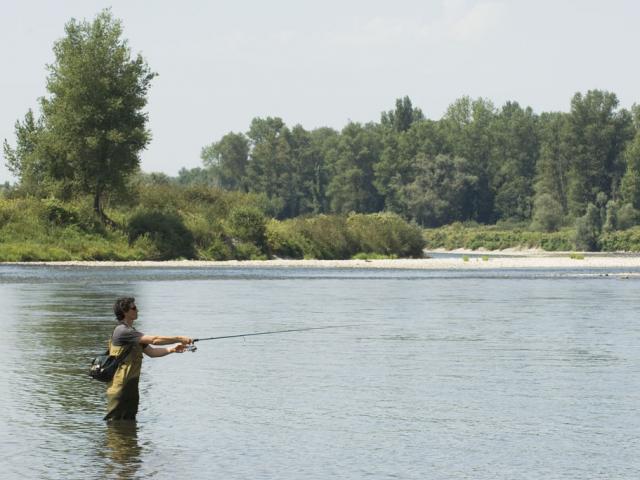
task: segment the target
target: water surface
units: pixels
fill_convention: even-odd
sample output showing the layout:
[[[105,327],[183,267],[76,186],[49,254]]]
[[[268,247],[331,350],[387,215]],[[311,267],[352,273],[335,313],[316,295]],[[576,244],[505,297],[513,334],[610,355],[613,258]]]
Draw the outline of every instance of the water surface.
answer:
[[[320,270],[296,268],[162,269],[0,266],[2,348],[0,352],[0,431],[0,459],[3,478],[197,478],[254,479],[399,478],[404,479],[639,478],[640,340],[638,278],[604,274],[616,272],[573,270],[498,271]],[[105,412],[104,385],[91,381],[86,374],[89,359],[103,348],[114,325],[111,306],[116,296],[135,295],[141,313],[136,325],[143,333],[200,337],[282,329],[358,324],[354,327],[203,342],[197,352],[144,361],[141,382],[141,407],[137,423],[109,426],[101,420]]]

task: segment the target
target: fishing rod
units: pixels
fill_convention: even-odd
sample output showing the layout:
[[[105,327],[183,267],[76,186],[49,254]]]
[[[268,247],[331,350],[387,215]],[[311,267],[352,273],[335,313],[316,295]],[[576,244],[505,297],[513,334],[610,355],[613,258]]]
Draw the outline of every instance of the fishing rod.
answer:
[[[284,333],[295,332],[301,332],[305,331],[349,327],[356,326],[358,325],[338,325],[336,326],[312,327],[308,328],[296,329],[291,329],[250,333],[231,335],[219,336],[193,339],[193,344],[200,341],[217,340],[224,339],[245,337],[250,336],[267,335]],[[194,352],[198,348],[194,345],[190,345],[185,347],[185,351],[190,351]]]

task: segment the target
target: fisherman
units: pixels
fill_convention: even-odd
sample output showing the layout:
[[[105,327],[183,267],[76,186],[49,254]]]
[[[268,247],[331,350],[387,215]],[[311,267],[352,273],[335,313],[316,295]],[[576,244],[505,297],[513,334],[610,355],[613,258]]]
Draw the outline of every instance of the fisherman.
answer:
[[[139,392],[138,388],[143,352],[150,357],[162,357],[172,353],[182,353],[188,345],[193,344],[193,339],[185,336],[164,336],[146,335],[138,331],[133,326],[133,322],[138,318],[138,310],[133,297],[124,297],[116,300],[114,307],[114,312],[118,322],[109,343],[110,355],[117,356],[126,349],[131,349],[119,366],[112,380],[108,385],[107,394],[108,402],[106,420],[135,420],[139,402]],[[151,345],[171,345],[178,344],[171,347],[155,348]]]

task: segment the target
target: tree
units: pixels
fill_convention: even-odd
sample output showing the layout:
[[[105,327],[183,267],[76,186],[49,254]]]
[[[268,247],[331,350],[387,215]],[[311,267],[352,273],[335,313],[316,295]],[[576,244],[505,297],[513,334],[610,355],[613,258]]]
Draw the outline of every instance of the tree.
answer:
[[[495,195],[495,210],[496,218],[522,220],[531,218],[533,190],[533,181],[539,149],[537,126],[537,119],[531,108],[522,109],[517,102],[507,102],[495,118],[492,129],[495,140],[493,147],[489,165],[491,188]]]
[[[494,105],[489,101],[481,98],[474,100],[468,97],[462,97],[450,105],[440,124],[445,142],[444,148],[440,153],[455,157],[465,158],[469,163],[472,173],[477,179],[477,188],[472,196],[466,199],[465,211],[464,216],[482,222],[491,222],[494,218],[494,194],[490,186],[490,162],[495,140],[492,125],[496,115]]]
[[[218,185],[223,188],[233,190],[241,190],[248,191],[246,172],[248,162],[249,150],[249,141],[246,136],[241,133],[236,133],[230,132],[222,137],[220,141],[202,149],[201,157],[205,166],[209,168],[212,174],[217,180]]]
[[[247,136],[250,141],[250,149],[249,162],[246,169],[248,182],[250,191],[266,194],[269,199],[274,199],[284,202],[282,196],[283,177],[288,167],[289,145],[286,137],[290,134],[282,119],[275,117],[268,117],[266,118],[253,118]]]
[[[588,203],[585,215],[577,218],[576,223],[576,232],[575,240],[576,246],[579,250],[588,251],[597,251],[599,247],[599,237],[602,230],[602,222],[599,209],[592,203]]]
[[[594,202],[598,193],[602,192],[612,199],[616,200],[620,182],[625,170],[625,163],[622,157],[625,145],[633,136],[631,114],[626,110],[617,110],[618,100],[615,94],[598,90],[591,90],[584,95],[576,93],[571,102],[571,112],[569,116],[569,129],[571,158],[568,190],[569,210],[575,215],[583,214],[588,203]]]
[[[413,108],[412,103],[409,97],[405,96],[406,97],[396,99],[396,108],[387,112],[383,112],[381,116],[381,123],[383,126],[387,126],[398,132],[403,132],[409,129],[413,123],[424,119],[424,116],[421,110],[417,108]]]
[[[539,125],[540,145],[540,151],[536,167],[536,178],[534,186],[536,200],[543,195],[549,195],[561,206],[563,215],[568,212],[568,200],[567,195],[570,170],[570,139],[568,114],[562,113],[543,113],[540,117]]]
[[[403,194],[403,188],[415,179],[416,171],[416,159],[418,155],[435,156],[442,151],[442,140],[436,122],[429,120],[423,120],[413,123],[409,129],[403,132],[392,130],[385,131],[383,138],[383,149],[378,162],[374,165],[375,177],[374,185],[380,194],[384,197],[385,209],[403,215],[407,214],[406,199]]]
[[[54,44],[55,62],[48,67],[47,89],[51,96],[41,99],[43,118],[43,131],[38,137],[39,158],[44,160],[47,175],[72,187],[78,192],[93,194],[95,211],[103,222],[112,223],[103,211],[102,200],[106,193],[125,187],[126,179],[139,169],[139,154],[149,142],[150,134],[146,127],[147,115],[143,110],[147,102],[146,95],[154,75],[140,54],[133,59],[127,41],[123,39],[121,22],[113,18],[109,10],[103,10],[92,22],[72,20],[65,25],[66,36]]]
[[[7,167],[11,173],[20,178],[21,188],[28,193],[37,195],[42,193],[42,190],[46,181],[45,172],[46,170],[37,150],[40,137],[43,131],[43,122],[41,118],[36,119],[30,108],[25,116],[23,123],[18,120],[15,124],[16,147],[12,148],[5,138],[3,148]]]
[[[625,173],[622,179],[621,186],[621,191],[624,201],[633,205],[636,209],[640,208],[640,125],[636,127],[636,132],[633,140],[628,143],[625,149],[624,156],[626,167]],[[636,124],[640,123],[640,106],[634,106],[634,116],[636,119]]]
[[[478,178],[472,174],[473,168],[465,158],[442,155],[431,157],[420,154],[417,158],[417,171],[415,180],[404,188],[404,193],[407,199],[409,216],[422,225],[433,227],[452,222],[469,219],[466,216],[468,212],[465,207],[468,202],[468,198],[474,196]]]
[[[563,212],[561,204],[549,193],[543,193],[535,197],[532,227],[535,230],[540,230],[550,232],[558,230],[562,223],[563,219]]]
[[[327,194],[330,200],[331,210],[336,213],[347,213],[352,211],[362,213],[367,213],[380,211],[383,205],[383,200],[373,185],[374,177],[374,165],[379,161],[381,146],[381,137],[378,126],[371,124],[363,125],[356,123],[349,123],[342,131],[335,152],[335,158],[331,160],[332,177],[327,189]]]

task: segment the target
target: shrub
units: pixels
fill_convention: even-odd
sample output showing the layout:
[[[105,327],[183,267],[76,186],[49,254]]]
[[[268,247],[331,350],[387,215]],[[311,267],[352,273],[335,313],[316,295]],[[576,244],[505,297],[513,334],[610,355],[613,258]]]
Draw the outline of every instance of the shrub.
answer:
[[[640,223],[640,212],[634,208],[632,204],[628,203],[623,205],[618,211],[617,218],[617,228],[623,230],[628,229]]]
[[[305,257],[305,252],[310,252],[311,248],[309,242],[303,235],[299,227],[300,221],[292,221],[280,222],[276,220],[270,220],[266,226],[266,238],[268,249],[273,255],[285,258],[301,259]]]
[[[257,246],[252,243],[242,242],[235,245],[234,254],[236,260],[264,260],[267,258]]]
[[[194,258],[195,256],[193,235],[185,226],[181,218],[175,213],[167,213],[154,211],[140,210],[130,220],[128,226],[128,235],[130,244],[143,235],[147,235],[149,239],[153,242],[158,251],[159,259],[165,260],[183,257],[184,258]]]
[[[561,225],[563,218],[562,206],[549,194],[541,194],[535,198],[534,205],[534,212],[532,222],[532,229],[541,231],[550,232],[557,231]]]
[[[612,252],[618,251],[639,252],[640,250],[640,227],[636,227],[622,231],[607,232],[601,236],[600,241],[601,250]]]
[[[221,238],[217,238],[203,251],[201,253],[201,257],[208,260],[214,260],[219,261],[230,260],[234,258],[234,254],[232,246],[230,245]]]
[[[351,214],[347,220],[348,233],[359,251],[365,253],[378,253],[384,255],[395,255],[403,257],[421,257],[425,242],[420,228],[414,225],[409,224],[398,215],[393,213],[378,213],[369,215],[359,214]]]
[[[234,208],[231,212],[228,221],[229,231],[233,238],[246,243],[252,243],[259,248],[265,248],[267,244],[266,239],[266,221],[262,212],[258,209],[254,207],[249,207],[244,206]]]
[[[302,234],[308,241],[308,250],[305,251],[305,257],[321,259],[348,259],[358,251],[349,235],[345,216],[340,216],[320,215],[318,216],[305,219],[298,224]]]
[[[57,200],[53,199],[49,199],[44,201],[43,200],[45,220],[58,226],[78,224],[78,214],[68,206]]]
[[[590,203],[587,207],[587,211],[584,216],[580,217],[576,220],[576,228],[575,243],[577,249],[585,251],[595,251],[599,248],[598,238],[601,232],[602,226],[600,212],[596,206]]]

